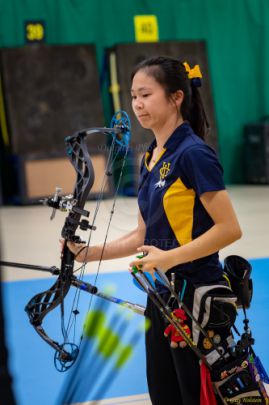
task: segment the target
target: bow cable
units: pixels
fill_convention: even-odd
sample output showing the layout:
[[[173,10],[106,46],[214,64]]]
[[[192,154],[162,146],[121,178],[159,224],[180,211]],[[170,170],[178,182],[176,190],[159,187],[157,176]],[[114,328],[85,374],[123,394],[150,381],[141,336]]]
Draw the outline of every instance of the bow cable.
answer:
[[[95,287],[97,283],[106,244],[110,227],[114,212],[118,193],[123,174],[124,166],[125,166],[129,148],[129,140],[130,136],[123,136],[122,139],[117,139],[115,129],[112,139],[112,143],[110,147],[104,175],[102,179],[102,183],[98,195],[96,206],[93,214],[93,218],[91,223],[89,236],[85,250],[84,262],[77,271],[81,271],[78,279],[80,282],[83,278],[85,273],[87,255],[90,245],[93,232],[96,228],[95,225],[97,217],[103,197],[105,188],[107,184],[108,177],[112,175],[112,169],[120,151],[124,149],[124,155],[118,180],[117,179],[116,189],[114,195],[112,206],[104,240],[96,274],[93,285],[91,286]],[[75,339],[76,315],[79,313],[78,306],[80,295],[80,289],[78,289],[75,294],[67,325],[67,327],[64,326],[64,316],[61,316],[62,320],[62,330],[65,342],[68,342],[68,336],[72,328],[74,331],[73,342]],[[111,124],[112,129],[118,128],[130,132],[130,122],[126,112],[120,111],[114,114]],[[91,295],[88,308],[88,312],[90,310],[93,296]],[[87,135],[99,129],[90,130],[90,129],[85,131]],[[109,134],[112,132],[110,128],[102,132]],[[79,349],[83,336],[81,334],[80,342],[78,347]],[[63,308],[63,301],[61,304],[61,308]],[[123,120],[124,125],[120,124]]]

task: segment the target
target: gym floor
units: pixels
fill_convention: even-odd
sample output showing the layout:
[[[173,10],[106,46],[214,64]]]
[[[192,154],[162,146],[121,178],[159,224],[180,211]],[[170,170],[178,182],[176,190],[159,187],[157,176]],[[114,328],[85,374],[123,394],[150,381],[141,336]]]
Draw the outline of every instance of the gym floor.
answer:
[[[10,365],[14,380],[14,386],[18,405],[60,405],[62,396],[75,373],[71,369],[66,373],[58,373],[53,367],[53,350],[37,335],[28,321],[23,308],[32,296],[50,287],[54,282],[53,277],[46,273],[22,269],[3,267],[3,285],[7,340],[10,354]],[[227,188],[238,216],[244,236],[238,241],[220,252],[221,261],[230,254],[239,255],[249,260],[253,266],[254,296],[249,313],[253,334],[256,340],[255,348],[267,371],[269,364],[269,349],[265,343],[269,332],[268,316],[269,260],[269,186],[236,186]],[[134,404],[149,405],[145,376],[144,338],[135,332],[141,323],[141,316],[136,314],[129,323],[125,344],[133,342],[132,337],[136,336],[131,359],[120,369],[114,369],[110,359],[104,363],[97,359],[98,353],[90,349],[89,361],[81,359],[76,371],[79,378],[77,393],[71,403],[75,405],[97,403],[92,400],[100,397],[104,399],[97,404],[115,405]],[[2,260],[47,266],[60,265],[60,249],[59,245],[60,231],[64,221],[65,214],[58,211],[54,220],[50,221],[51,209],[44,206],[20,206],[0,207]],[[97,285],[100,291],[114,286],[113,294],[123,299],[145,305],[146,296],[134,286],[127,269],[132,257],[103,262],[100,269]],[[137,216],[137,202],[135,198],[118,198],[115,211],[109,231],[108,240],[119,237],[135,227]],[[91,243],[102,243],[105,235],[112,204],[112,200],[105,200],[101,205],[96,225],[98,229],[93,233]],[[107,322],[124,315],[116,311],[117,304],[106,303]],[[86,280],[93,283],[99,263],[91,263],[86,266]],[[60,324],[58,312],[50,314],[48,324],[52,336]],[[83,294],[81,312],[83,316],[88,309],[89,295]],[[86,206],[92,217],[95,207],[95,202],[89,201]],[[100,307],[102,300],[98,299],[92,304]],[[239,314],[239,323],[243,317]],[[86,237],[81,230],[81,236]]]

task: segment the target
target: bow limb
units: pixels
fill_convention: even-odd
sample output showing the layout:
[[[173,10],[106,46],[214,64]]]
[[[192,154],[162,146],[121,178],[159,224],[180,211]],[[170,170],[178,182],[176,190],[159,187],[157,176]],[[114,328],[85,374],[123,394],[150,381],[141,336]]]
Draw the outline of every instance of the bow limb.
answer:
[[[77,172],[77,177],[73,195],[73,200],[75,203],[66,219],[62,232],[62,237],[67,241],[72,241],[76,242],[80,239],[75,234],[77,227],[82,224],[80,222],[81,215],[89,216],[89,212],[83,209],[94,182],[94,171],[85,140],[86,132],[81,130],[77,135],[68,137],[66,139],[66,150],[71,163]]]

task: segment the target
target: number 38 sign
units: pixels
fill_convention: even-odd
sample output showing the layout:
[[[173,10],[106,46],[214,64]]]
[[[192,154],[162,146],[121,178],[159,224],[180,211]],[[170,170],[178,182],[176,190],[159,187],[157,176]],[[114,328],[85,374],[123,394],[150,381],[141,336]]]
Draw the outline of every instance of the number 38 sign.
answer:
[[[25,24],[25,42],[27,43],[40,42],[44,42],[45,38],[45,22],[43,21],[26,21]]]

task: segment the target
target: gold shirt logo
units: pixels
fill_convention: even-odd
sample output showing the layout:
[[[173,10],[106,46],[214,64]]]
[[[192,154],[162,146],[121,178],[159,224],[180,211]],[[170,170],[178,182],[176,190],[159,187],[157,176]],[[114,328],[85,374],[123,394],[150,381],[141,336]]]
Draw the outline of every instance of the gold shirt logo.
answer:
[[[164,187],[166,183],[165,178],[168,174],[170,171],[170,167],[171,163],[169,163],[163,162],[163,164],[159,171],[160,175],[160,180],[155,184],[155,188],[162,188]]]

